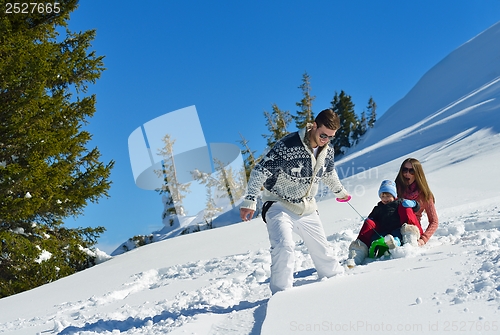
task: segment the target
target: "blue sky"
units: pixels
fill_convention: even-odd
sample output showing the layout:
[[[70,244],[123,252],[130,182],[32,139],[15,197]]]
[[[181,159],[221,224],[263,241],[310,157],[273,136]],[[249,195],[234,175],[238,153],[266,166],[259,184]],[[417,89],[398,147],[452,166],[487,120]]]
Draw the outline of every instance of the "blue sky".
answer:
[[[136,129],[148,121],[169,112],[195,104],[207,143],[238,143],[241,133],[258,154],[264,149],[266,128],[263,112],[270,111],[273,103],[293,113],[297,110],[295,103],[301,99],[300,85],[303,73],[307,72],[311,78],[312,93],[315,97],[313,108],[316,113],[329,106],[334,94],[343,90],[352,97],[357,112],[362,112],[371,96],[377,104],[379,117],[410,90],[424,73],[459,46],[500,20],[500,0],[399,1],[151,1],[85,0],[71,16],[70,29],[74,31],[96,29],[97,33],[93,48],[99,56],[104,54],[106,70],[99,81],[89,89],[97,95],[97,111],[86,128],[94,135],[90,147],[98,146],[103,161],[116,160],[109,198],[88,206],[82,216],[65,220],[69,227],[104,226],[107,230],[99,240],[99,248],[110,253],[121,243],[134,235],[147,234],[161,227],[162,206],[160,196],[153,191],[142,190],[135,185],[128,152],[128,137]],[[187,120],[177,125],[188,134],[192,130]]]

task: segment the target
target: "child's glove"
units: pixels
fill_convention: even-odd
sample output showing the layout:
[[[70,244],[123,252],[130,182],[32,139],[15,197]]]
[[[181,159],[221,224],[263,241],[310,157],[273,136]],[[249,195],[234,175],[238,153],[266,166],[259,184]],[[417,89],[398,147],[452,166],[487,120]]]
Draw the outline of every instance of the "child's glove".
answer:
[[[402,203],[403,207],[408,208],[412,208],[416,206],[417,204],[418,203],[414,200],[412,200],[406,199],[402,201]]]

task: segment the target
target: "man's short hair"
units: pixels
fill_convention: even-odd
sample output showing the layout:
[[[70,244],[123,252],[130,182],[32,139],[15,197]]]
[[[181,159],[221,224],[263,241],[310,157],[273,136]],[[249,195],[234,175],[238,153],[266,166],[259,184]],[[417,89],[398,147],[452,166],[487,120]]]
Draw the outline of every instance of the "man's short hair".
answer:
[[[338,130],[340,127],[340,120],[337,114],[331,109],[325,109],[319,113],[315,119],[318,128],[319,128],[324,125],[325,126],[329,129],[334,130]]]

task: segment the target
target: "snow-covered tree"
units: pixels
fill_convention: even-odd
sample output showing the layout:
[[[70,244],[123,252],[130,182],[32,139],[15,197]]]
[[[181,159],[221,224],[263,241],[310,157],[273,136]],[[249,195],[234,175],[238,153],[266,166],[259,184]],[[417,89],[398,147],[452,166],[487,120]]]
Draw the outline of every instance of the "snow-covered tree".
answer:
[[[165,207],[161,218],[168,221],[168,223],[171,227],[178,226],[179,221],[178,216],[186,216],[182,202],[189,190],[190,183],[180,183],[178,179],[175,165],[174,152],[173,146],[176,140],[171,138],[170,134],[166,134],[162,139],[164,146],[158,150],[158,154],[163,157],[161,170],[155,171],[164,180],[164,184],[157,191],[161,194],[163,194],[163,202]]]

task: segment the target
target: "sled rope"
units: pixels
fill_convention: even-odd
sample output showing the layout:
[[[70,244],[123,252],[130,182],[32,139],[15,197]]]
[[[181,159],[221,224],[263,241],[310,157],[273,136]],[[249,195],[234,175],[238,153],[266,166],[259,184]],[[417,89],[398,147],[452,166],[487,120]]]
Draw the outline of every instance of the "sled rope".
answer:
[[[347,202],[348,205],[361,217],[363,221],[367,220],[354,208],[350,202]],[[377,232],[373,227],[372,229],[379,237],[383,237],[382,235]]]

